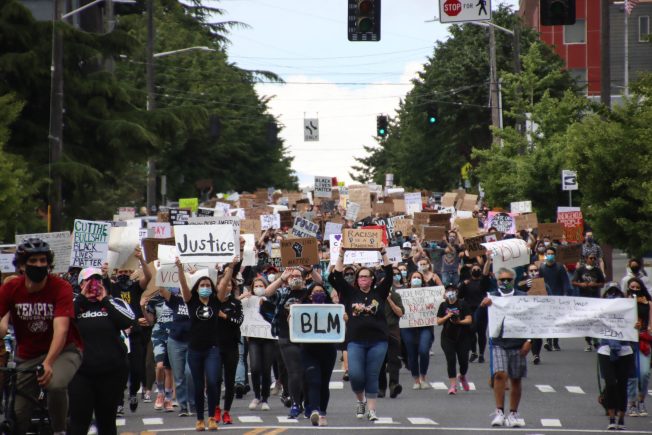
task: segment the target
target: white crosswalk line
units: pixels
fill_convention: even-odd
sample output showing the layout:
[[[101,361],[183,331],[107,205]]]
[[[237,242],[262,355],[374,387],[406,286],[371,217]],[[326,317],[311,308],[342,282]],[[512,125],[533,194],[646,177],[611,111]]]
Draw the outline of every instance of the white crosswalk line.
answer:
[[[331,381],[329,384],[329,389],[332,390],[343,390],[344,388],[344,383],[341,381]]]
[[[261,423],[264,421],[258,416],[238,416],[238,420],[242,423]]]
[[[124,418],[117,418],[116,421],[116,426],[118,427],[125,426],[126,424],[126,419]]]
[[[471,391],[475,391],[476,389],[476,387],[474,383],[472,382],[468,382],[470,390]]]
[[[408,420],[411,424],[416,425],[438,425],[438,423],[429,418],[413,417],[409,417]]]
[[[558,419],[541,419],[541,425],[545,427],[562,427],[561,421]]]
[[[281,423],[298,423],[298,419],[291,419],[286,416],[277,416],[278,422]]]
[[[568,392],[576,394],[585,394],[585,393],[581,387],[577,386],[568,386],[564,387],[568,390]]]
[[[556,392],[554,388],[552,386],[548,385],[536,385],[536,388],[545,393],[551,393]]]
[[[162,425],[163,423],[163,419],[161,418],[156,417],[154,418],[142,418],[143,424],[146,425]]]
[[[445,383],[441,382],[432,382],[430,383],[433,389],[438,390],[448,390],[448,386]]]
[[[378,424],[395,424],[392,417],[380,417],[373,423]]]

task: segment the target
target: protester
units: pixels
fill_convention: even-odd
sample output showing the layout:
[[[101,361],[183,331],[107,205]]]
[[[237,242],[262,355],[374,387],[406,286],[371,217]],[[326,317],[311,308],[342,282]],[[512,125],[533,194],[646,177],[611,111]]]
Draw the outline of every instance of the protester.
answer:
[[[522,427],[526,425],[518,412],[522,389],[522,380],[527,374],[527,362],[526,357],[531,348],[532,339],[520,338],[503,338],[502,334],[492,339],[492,354],[493,368],[492,379],[496,410],[490,426],[497,427],[505,426],[510,427]],[[500,268],[497,273],[498,291],[490,293],[491,297],[500,297],[523,296],[527,294],[515,289],[515,274],[513,270],[505,268]],[[505,417],[505,391],[508,378],[510,387],[510,403],[509,414]],[[493,299],[487,297],[482,301],[481,306],[490,307]]]
[[[455,285],[448,283],[445,289],[445,300],[440,304],[437,314],[437,324],[442,326],[441,339],[441,346],[446,359],[449,382],[448,394],[453,395],[457,393],[458,380],[464,391],[469,391],[470,387],[466,377],[468,369],[470,343],[473,335],[470,326],[472,322],[472,311],[465,302],[458,297],[458,291]],[[459,378],[457,374],[457,363],[459,363]]]
[[[539,268],[535,262],[528,265],[526,274],[523,281],[518,284],[518,289],[526,293],[533,289],[533,280],[540,278],[539,273]],[[537,365],[541,363],[540,352],[544,341],[540,338],[532,339],[532,346],[531,348],[533,356],[533,364]],[[545,294],[550,295],[551,293],[550,289],[544,282]]]
[[[630,258],[628,262],[625,276],[621,279],[620,284],[620,289],[626,289],[629,279],[633,278],[637,278],[642,281],[646,288],[651,289],[652,287],[652,282],[646,274],[644,269],[642,266],[643,262],[639,259],[635,258]]]
[[[364,267],[358,270],[352,285],[343,277],[345,249],[341,248],[333,275],[336,289],[348,315],[347,329],[349,330],[349,340],[348,344],[350,380],[352,388],[357,398],[356,417],[360,419],[366,415],[369,421],[377,421],[376,406],[379,373],[388,347],[387,340],[388,331],[384,313],[384,306],[391,288],[392,280],[385,279],[377,285],[372,270]],[[391,276],[392,268],[388,258],[386,250],[382,247],[381,252],[386,276]]]
[[[488,317],[486,307],[482,307],[481,303],[490,290],[492,284],[490,279],[491,261],[490,256],[482,267],[477,261],[471,266],[470,279],[465,279],[461,284],[459,288],[459,298],[462,299],[473,314],[473,322],[470,346],[471,354],[469,358],[469,362],[473,362],[477,359],[479,363],[484,363],[485,359],[484,355],[487,341],[487,333]]]
[[[132,326],[135,320],[134,314],[125,302],[109,296],[102,283],[102,273],[100,269],[86,267],[78,276],[81,291],[74,300],[74,304],[76,323],[84,343],[84,349],[82,363],[69,385],[70,407],[70,427],[68,433],[72,435],[87,435],[94,413],[98,435],[113,435],[117,434],[116,419],[116,404],[123,393],[123,388],[127,381],[128,369],[127,350],[121,336],[121,331]]]
[[[456,232],[451,231],[442,239],[445,244],[445,250],[442,261],[442,273],[441,278],[443,282],[449,283],[451,282],[457,284],[460,279],[459,271],[460,263],[459,255],[461,251],[459,240]]]
[[[648,383],[650,371],[652,335],[650,333],[650,315],[652,311],[652,298],[647,288],[639,278],[630,278],[627,283],[626,287],[626,297],[635,298],[637,303],[637,322],[635,326],[639,333],[639,339],[638,343],[634,342],[632,344],[637,372],[635,377],[630,377],[628,381],[628,400],[627,415],[633,417],[641,416],[645,418],[648,414],[645,404],[646,392],[648,392]]]
[[[539,275],[544,278],[544,282],[552,291],[552,295],[557,296],[561,296],[568,295],[570,288],[570,283],[567,272],[563,265],[556,262],[556,248],[550,245],[546,247],[545,258],[545,262],[539,266]],[[561,351],[558,338],[547,338],[544,347],[547,351]]]
[[[594,266],[600,268],[603,272],[605,271],[604,258],[603,252],[601,247],[595,240],[593,236],[593,232],[590,230],[585,230],[584,242],[582,245],[582,250],[580,262],[582,264],[586,264],[587,259],[591,256],[594,256]]]
[[[573,286],[579,288],[580,294],[581,297],[600,298],[600,289],[605,285],[605,277],[601,269],[596,265],[597,261],[596,253],[589,253],[585,259],[585,263],[581,265],[576,269],[571,282]],[[593,339],[590,337],[585,337],[586,344],[585,351],[587,352],[591,352],[594,345]]]
[[[405,311],[400,294],[396,290],[402,287],[402,276],[398,268],[393,268],[393,284],[385,306],[385,317],[388,327],[388,349],[380,371],[378,398],[385,397],[386,391],[388,387],[387,377],[389,376],[389,392],[390,398],[396,398],[402,391],[402,386],[399,382],[399,373],[401,366],[401,362],[399,357],[401,353],[401,335],[399,325],[400,318],[404,315]]]

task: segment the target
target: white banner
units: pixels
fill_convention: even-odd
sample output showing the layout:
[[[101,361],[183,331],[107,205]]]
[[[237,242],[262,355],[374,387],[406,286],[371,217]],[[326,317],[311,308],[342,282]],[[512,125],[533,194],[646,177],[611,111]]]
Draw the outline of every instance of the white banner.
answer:
[[[397,290],[401,297],[405,312],[399,323],[399,328],[409,328],[436,325],[437,312],[443,299],[445,288],[444,286],[434,286],[432,287],[409,288]]]
[[[526,242],[520,239],[510,239],[493,242],[483,243],[482,244],[487,250],[492,252],[493,270],[496,273],[501,267],[512,268],[530,263],[530,258],[529,249]]]
[[[519,202],[512,202],[510,205],[510,209],[511,213],[531,213],[532,211],[532,205],[531,201],[521,201]]]
[[[0,273],[15,273],[15,268],[13,264],[14,254],[12,253],[0,253]]]
[[[264,231],[270,229],[280,229],[281,226],[280,221],[280,214],[267,214],[259,216],[261,226],[261,230]]]
[[[344,262],[345,265],[358,264],[368,265],[369,264],[379,264],[381,257],[379,251],[354,251],[348,250],[345,251]],[[331,265],[335,264],[339,255],[342,238],[341,234],[332,234],[329,236],[330,256]]]
[[[258,296],[253,295],[249,297],[241,300],[244,316],[244,320],[240,328],[242,337],[252,337],[270,339],[277,339],[271,335],[271,324],[265,320],[260,313],[260,306],[262,298]]]
[[[81,220],[76,219],[74,225],[72,248],[70,254],[70,266],[83,268],[90,267],[101,268],[103,262],[107,259],[110,223]]]
[[[324,240],[328,240],[332,234],[341,234],[343,225],[338,223],[328,222],[326,222],[325,227],[325,229],[323,237]]]
[[[152,234],[153,238],[169,238],[173,237],[171,225],[167,222],[152,222],[148,224],[148,229],[152,230]]]
[[[181,262],[186,263],[204,262],[209,263],[226,263],[232,261],[239,249],[239,241],[237,244],[234,235],[234,227],[231,225],[186,225],[175,227],[175,244],[178,251]]]
[[[294,221],[294,225],[291,232],[293,236],[300,238],[316,237],[317,233],[319,229],[319,225],[309,220],[305,219],[301,217],[296,217]]]
[[[416,192],[412,193],[404,193],[406,215],[412,215],[416,212],[422,212],[422,201],[420,192]]]
[[[173,288],[179,288],[180,284],[178,270],[177,266],[173,264],[159,264],[156,268],[156,284],[158,287]],[[197,269],[196,264],[184,264],[183,266],[188,285],[191,289],[196,280],[200,277],[208,276],[215,283],[217,279],[217,271],[214,267],[202,269]],[[194,274],[190,272],[194,270]]]
[[[315,176],[314,193],[314,197],[331,198],[332,194],[332,177]]]
[[[638,333],[634,326],[637,320],[637,311],[635,299],[628,298],[606,299],[558,296],[524,296],[502,297],[491,296],[492,304],[489,309],[489,332],[491,337],[498,337],[502,326],[504,338],[555,338],[588,337],[638,342]]]
[[[62,232],[42,233],[30,234],[16,235],[15,239],[17,245],[27,238],[38,238],[48,243],[54,254],[54,266],[53,273],[64,273],[68,271],[68,261],[72,247],[70,231],[64,231]],[[15,271],[11,265],[11,272]]]

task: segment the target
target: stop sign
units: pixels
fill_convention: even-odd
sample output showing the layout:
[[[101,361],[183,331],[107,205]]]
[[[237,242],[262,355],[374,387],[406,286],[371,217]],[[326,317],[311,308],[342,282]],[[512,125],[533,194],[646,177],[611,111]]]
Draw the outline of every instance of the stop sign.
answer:
[[[461,12],[462,8],[461,2],[458,0],[447,0],[444,2],[443,11],[449,16],[456,16]]]

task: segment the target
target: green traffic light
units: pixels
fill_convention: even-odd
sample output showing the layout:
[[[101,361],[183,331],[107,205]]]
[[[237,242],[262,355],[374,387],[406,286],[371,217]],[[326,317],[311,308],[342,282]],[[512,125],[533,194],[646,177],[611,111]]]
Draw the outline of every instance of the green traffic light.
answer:
[[[436,123],[437,119],[435,118],[437,117],[431,116],[429,118],[429,123],[432,124]]]
[[[380,128],[378,132],[380,136],[384,136],[386,132],[385,129]]]
[[[359,19],[358,24],[358,31],[364,33],[371,32],[373,29],[373,22],[371,18],[367,17]]]

